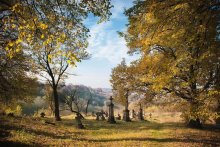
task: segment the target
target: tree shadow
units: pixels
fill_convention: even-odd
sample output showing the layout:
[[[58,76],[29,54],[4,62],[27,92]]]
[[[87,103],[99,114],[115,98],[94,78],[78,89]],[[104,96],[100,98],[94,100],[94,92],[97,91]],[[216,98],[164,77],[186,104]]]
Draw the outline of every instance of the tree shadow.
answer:
[[[72,139],[74,135],[78,135],[83,132],[72,132],[68,134],[66,133],[65,135],[61,134],[50,133],[50,132],[38,130],[29,128],[25,128],[21,126],[12,126],[4,124],[5,125],[0,125],[0,133],[1,133],[0,137],[1,139],[6,138],[9,136],[10,136],[10,130],[21,131],[21,130],[31,134],[38,135],[51,138],[56,139],[64,139],[68,138]],[[1,134],[3,133],[4,135]]]
[[[0,138],[5,138],[9,136],[11,134],[9,132],[4,130],[0,129]]]
[[[200,130],[215,132],[219,132],[220,134],[220,125],[206,124],[202,126],[204,127]]]
[[[4,141],[0,141],[0,146],[5,147],[28,147],[33,145],[31,145],[19,142],[15,142],[6,140],[2,140]],[[34,145],[38,146],[42,146],[43,145],[37,144]]]
[[[85,138],[85,141],[92,142],[112,142],[117,141],[115,142],[120,141],[136,141],[140,142],[143,141],[147,142],[148,141],[153,142],[164,143],[169,142],[173,142],[190,143],[203,143],[204,145],[208,145],[219,146],[220,144],[220,140],[206,139],[188,139],[172,138],[151,138],[145,137],[147,138],[124,138],[110,139],[94,140],[96,139],[86,140]]]
[[[202,144],[207,145],[220,146],[220,141],[219,137],[213,138],[208,138],[208,139],[203,137],[198,134],[183,134],[183,138],[177,138],[179,137],[171,138],[152,138],[148,137],[142,138],[128,138],[106,139],[99,139],[101,140],[93,139],[89,139],[81,137],[75,137],[78,136],[83,136],[86,132],[79,130],[79,131],[60,133],[56,133],[51,131],[49,132],[47,131],[30,128],[25,128],[24,126],[10,125],[10,123],[5,122],[1,124],[0,125],[0,146],[3,146],[8,143],[10,147],[11,146],[29,146],[28,144],[18,143],[18,145],[14,142],[9,141],[3,138],[7,138],[10,134],[10,130],[22,130],[28,133],[31,133],[35,135],[39,135],[43,137],[48,137],[54,139],[69,139],[79,141],[96,142],[100,142],[123,141],[144,141],[159,142],[163,143],[168,142],[199,143],[204,143]],[[116,124],[109,124],[109,123],[105,121],[87,120],[83,120],[86,127],[86,130],[95,130],[104,129],[113,133],[117,130],[122,131],[140,131],[144,129],[147,130],[155,130],[159,131],[165,129],[173,130],[180,129],[184,129],[188,128],[183,124],[185,123],[161,123],[145,121],[137,121],[127,122],[119,121],[118,120]],[[220,127],[213,125],[204,125],[204,127],[202,130],[220,133]],[[64,126],[75,126],[76,124],[74,120],[70,122],[70,120],[64,120],[61,124],[57,123],[56,126],[58,126],[62,124]]]

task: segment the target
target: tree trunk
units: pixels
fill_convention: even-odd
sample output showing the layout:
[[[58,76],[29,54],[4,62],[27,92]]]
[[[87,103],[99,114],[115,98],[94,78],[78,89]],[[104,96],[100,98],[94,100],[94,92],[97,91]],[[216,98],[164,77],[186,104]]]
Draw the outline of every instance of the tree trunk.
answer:
[[[84,129],[85,128],[83,124],[82,123],[81,118],[82,120],[81,114],[77,113],[76,117],[75,118],[77,122],[77,127],[80,129]]]
[[[200,119],[198,118],[195,120],[191,119],[188,123],[187,126],[191,128],[196,128],[201,129],[202,128],[202,124]]]
[[[190,84],[191,94],[193,96],[190,102],[190,105],[191,109],[190,107],[191,114],[190,112],[191,116],[193,113],[194,116],[192,117],[196,119],[190,119],[188,122],[187,126],[193,128],[200,128],[198,129],[202,128],[202,124],[200,118],[196,115],[194,115],[198,110],[197,110],[200,105],[200,103],[197,99],[197,82],[195,77],[197,76],[196,73],[196,65],[198,64],[196,61],[196,63],[190,66],[190,73],[189,77],[191,82]],[[195,56],[195,58],[198,58],[198,49],[196,49]]]
[[[87,102],[86,108],[85,110],[85,114],[87,117],[89,103],[90,103],[90,98]]]
[[[217,112],[218,116],[215,121],[217,125],[220,125],[220,116],[219,118],[220,114],[220,101],[219,103],[219,107],[218,105]]]
[[[218,65],[217,64],[216,71],[216,76],[217,74],[216,78],[217,76],[216,83],[216,88],[219,92],[220,88],[220,66]],[[220,125],[220,98],[217,99],[218,105],[217,110],[216,111],[218,115],[218,117],[216,119],[216,124]],[[218,93],[217,97],[220,97]]]
[[[190,104],[190,114],[192,115],[191,117],[195,119],[189,119],[187,126],[191,128],[195,128],[200,129],[203,127],[202,124],[201,119],[197,115],[196,113],[200,110],[197,110],[199,105],[200,105],[199,102],[194,99],[194,101],[191,101]]]
[[[50,103],[49,108],[50,106],[50,115],[53,116],[54,116],[55,112],[54,111],[54,105],[52,100],[48,103]]]
[[[138,119],[142,121],[143,120],[144,120],[143,114],[143,110],[141,106],[140,104],[140,106],[138,115]]]
[[[54,107],[55,111],[54,109],[55,115],[55,120],[57,121],[61,121],[60,115],[59,112],[59,103],[57,90],[57,86],[53,86],[53,90],[54,100]]]

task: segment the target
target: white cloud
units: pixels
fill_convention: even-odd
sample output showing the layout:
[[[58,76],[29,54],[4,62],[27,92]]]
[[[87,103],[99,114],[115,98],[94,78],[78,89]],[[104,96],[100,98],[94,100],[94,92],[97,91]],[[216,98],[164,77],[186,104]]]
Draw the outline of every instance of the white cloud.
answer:
[[[104,58],[108,60],[114,64],[118,63],[123,59],[121,58],[125,58],[129,61],[130,61],[135,57],[131,57],[127,55],[128,48],[127,47],[124,38],[119,37],[117,33],[117,31],[125,30],[125,26],[122,26],[125,24],[119,24],[121,23],[119,19],[124,19],[125,21],[125,17],[123,14],[124,8],[128,5],[122,0],[120,1],[113,1],[115,6],[112,10],[112,13],[111,20],[107,22],[104,22],[100,24],[94,24],[94,25],[90,27],[90,33],[91,37],[89,39],[89,46],[87,50],[91,55],[92,53],[92,58]]]
[[[91,30],[91,36],[89,39],[89,43],[88,52],[91,53],[93,58],[104,58],[108,60],[113,63],[120,61],[123,58],[128,56],[127,54],[128,48],[126,47],[126,43],[124,39],[124,38],[119,37],[115,29],[113,29],[109,30],[109,27],[111,27],[111,22],[106,22],[108,23],[105,23],[93,26],[90,30]]]

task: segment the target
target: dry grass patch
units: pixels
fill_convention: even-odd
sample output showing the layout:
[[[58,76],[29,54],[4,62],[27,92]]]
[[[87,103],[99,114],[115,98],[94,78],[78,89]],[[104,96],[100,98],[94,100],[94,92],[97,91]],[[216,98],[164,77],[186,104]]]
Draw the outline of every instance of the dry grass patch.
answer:
[[[117,124],[109,124],[105,121],[98,121],[90,119],[83,120],[86,129],[80,130],[75,127],[76,125],[74,120],[67,117],[60,122],[54,122],[56,123],[55,127],[54,125],[44,124],[44,121],[48,121],[53,122],[53,118],[49,118],[41,119],[43,118],[21,117],[12,117],[0,116],[0,133],[1,131],[0,140],[0,145],[10,144],[9,145],[48,146],[220,146],[220,130],[217,128],[213,128],[213,126],[208,126],[202,130],[190,129],[185,127],[183,123],[164,123],[166,122],[160,123],[157,121],[163,118],[157,118],[157,120],[152,119],[151,121],[135,121],[126,123],[122,121],[117,121]],[[167,114],[164,114],[165,118],[168,118]]]

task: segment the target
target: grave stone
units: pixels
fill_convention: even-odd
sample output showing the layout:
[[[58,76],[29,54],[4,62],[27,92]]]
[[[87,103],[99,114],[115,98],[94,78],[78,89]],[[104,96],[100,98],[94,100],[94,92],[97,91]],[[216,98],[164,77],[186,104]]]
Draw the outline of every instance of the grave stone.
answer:
[[[111,95],[110,100],[110,104],[108,105],[109,107],[109,111],[108,115],[109,113],[108,122],[111,123],[116,123],[114,115],[114,104],[112,102],[113,99]]]

